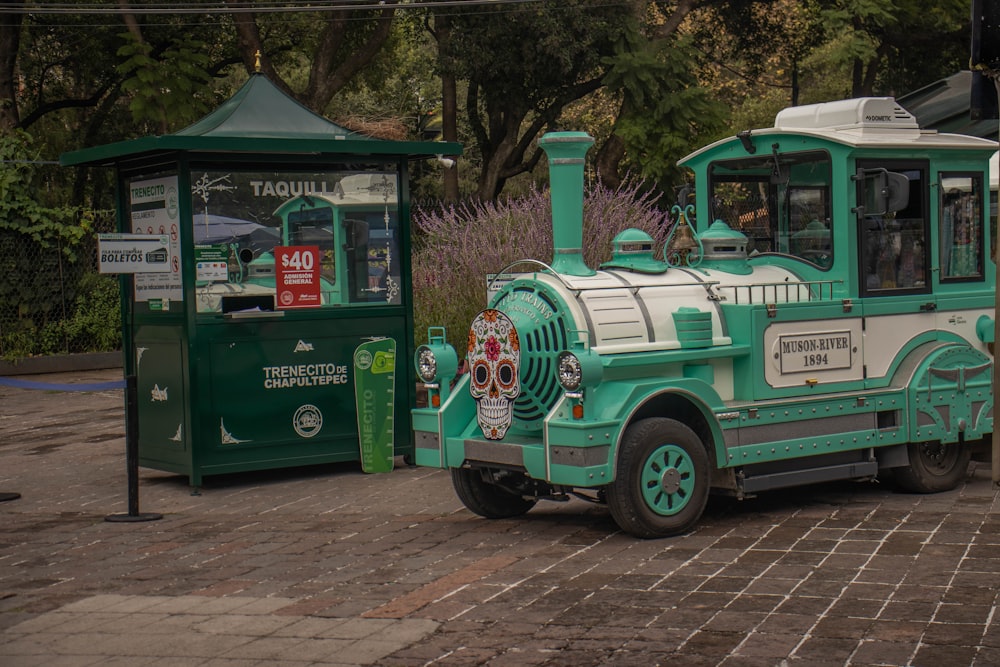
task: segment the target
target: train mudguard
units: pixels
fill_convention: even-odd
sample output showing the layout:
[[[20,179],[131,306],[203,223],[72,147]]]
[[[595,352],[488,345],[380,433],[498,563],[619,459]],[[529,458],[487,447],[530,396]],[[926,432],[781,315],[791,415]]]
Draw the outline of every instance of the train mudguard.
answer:
[[[908,389],[907,407],[911,442],[939,441],[945,443],[974,440],[992,432],[993,424],[992,414],[993,396],[991,387],[992,373],[992,360],[984,353],[965,345],[954,345],[935,350],[918,366]]]
[[[469,374],[463,374],[457,381],[445,402],[440,409],[426,408],[417,408],[412,411],[413,427],[415,439],[415,461],[417,465],[443,468],[447,468],[446,439],[461,433],[476,418],[476,406],[469,389]]]
[[[648,378],[633,382],[612,382],[600,387],[602,397],[595,396],[588,403],[588,408],[596,419],[617,424],[612,461],[616,458],[618,446],[622,434],[630,423],[646,417],[667,417],[684,423],[708,440],[704,444],[716,461],[726,461],[723,432],[714,413],[724,409],[724,402],[712,386],[698,379],[678,377],[667,380],[660,378]]]

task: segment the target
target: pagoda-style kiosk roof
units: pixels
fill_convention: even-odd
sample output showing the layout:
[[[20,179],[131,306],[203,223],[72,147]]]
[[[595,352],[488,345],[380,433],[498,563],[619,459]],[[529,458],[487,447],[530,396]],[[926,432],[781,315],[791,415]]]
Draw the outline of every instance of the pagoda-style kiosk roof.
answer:
[[[311,111],[289,96],[261,73],[253,73],[244,85],[228,100],[197,122],[173,134],[146,137],[65,153],[60,160],[63,165],[114,165],[125,161],[172,152],[233,152],[303,154],[332,153],[366,156],[406,156],[410,158],[425,158],[437,155],[460,155],[463,149],[458,143],[415,141],[394,141],[373,138],[347,129]]]

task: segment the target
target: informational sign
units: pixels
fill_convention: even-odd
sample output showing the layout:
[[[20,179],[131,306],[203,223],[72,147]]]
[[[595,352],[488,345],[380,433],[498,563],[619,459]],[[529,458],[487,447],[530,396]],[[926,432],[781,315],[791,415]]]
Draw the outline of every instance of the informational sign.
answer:
[[[224,243],[215,245],[197,245],[194,247],[196,282],[225,282],[229,280],[228,254],[230,249]]]
[[[357,347],[354,354],[355,390],[362,471],[370,473],[393,471],[395,357],[396,343],[391,337],[366,342]]]
[[[851,332],[850,330],[778,336],[778,352],[780,356],[780,368],[782,373],[794,373],[833,369],[851,368],[852,363],[851,359],[852,353]]]
[[[276,301],[278,309],[310,308],[322,305],[320,280],[320,255],[318,246],[274,246],[276,285]]]
[[[135,275],[135,301],[142,302],[183,299],[181,269],[177,175],[158,178],[128,182],[129,212],[133,233],[157,236],[167,235],[169,239],[169,271],[142,274]]]
[[[169,237],[165,235],[123,234],[98,234],[98,256],[100,273],[133,274],[138,273],[169,273],[171,264]]]

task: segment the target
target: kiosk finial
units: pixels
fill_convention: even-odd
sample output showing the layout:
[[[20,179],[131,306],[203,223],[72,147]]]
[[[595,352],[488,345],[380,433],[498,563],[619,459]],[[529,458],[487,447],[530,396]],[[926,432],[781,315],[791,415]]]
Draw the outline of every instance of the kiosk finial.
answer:
[[[255,53],[255,72],[258,73],[261,71],[261,51],[258,49]]]

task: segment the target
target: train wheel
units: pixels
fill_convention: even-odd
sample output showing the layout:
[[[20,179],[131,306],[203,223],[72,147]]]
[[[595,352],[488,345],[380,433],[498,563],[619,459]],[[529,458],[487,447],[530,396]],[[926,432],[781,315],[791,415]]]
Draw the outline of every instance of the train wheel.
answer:
[[[459,468],[451,469],[453,486],[459,498],[468,509],[478,515],[492,519],[508,518],[525,514],[534,506],[535,501],[526,499],[503,487],[484,480],[479,470]]]
[[[664,537],[686,532],[698,521],[706,506],[709,488],[709,459],[703,443],[691,429],[674,419],[650,418],[638,422],[627,429],[622,442],[615,480],[607,488],[608,506],[615,521],[626,532],[641,538]]]
[[[944,444],[936,442],[908,444],[909,466],[894,469],[894,476],[897,483],[903,490],[918,493],[932,493],[954,489],[966,474],[970,458],[970,449],[962,444]]]

